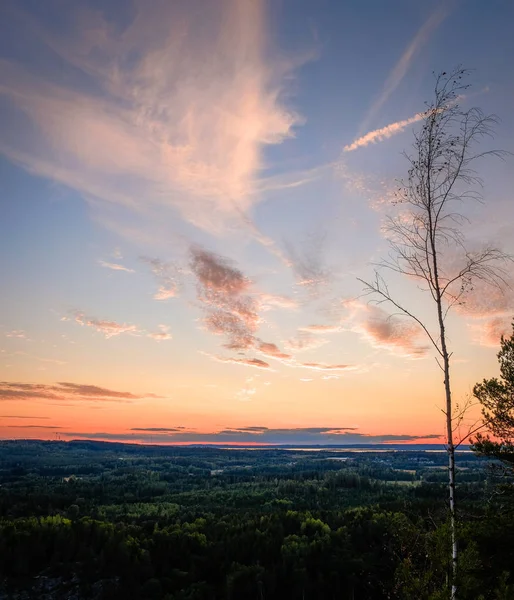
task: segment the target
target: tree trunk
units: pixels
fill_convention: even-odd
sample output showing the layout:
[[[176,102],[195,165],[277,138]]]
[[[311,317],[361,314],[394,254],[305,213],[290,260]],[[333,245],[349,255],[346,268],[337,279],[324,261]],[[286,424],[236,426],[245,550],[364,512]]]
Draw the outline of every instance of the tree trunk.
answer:
[[[452,404],[450,380],[450,356],[447,348],[445,334],[445,329],[442,310],[442,304],[439,297],[437,303],[440,329],[441,343],[441,347],[443,358],[444,381],[446,402],[446,415],[448,466],[449,490],[449,506],[450,524],[451,542],[452,548],[451,587],[450,600],[456,600],[457,596],[457,589],[456,582],[458,563],[458,550],[456,528],[455,484],[455,448],[453,440],[452,415]]]
[[[453,441],[451,391],[449,377],[449,357],[445,352],[444,361],[446,405],[447,443],[448,451],[449,502],[450,526],[452,550],[451,596],[451,600],[456,600],[457,590],[456,584],[458,548],[457,546],[456,523],[455,492],[455,449]]]

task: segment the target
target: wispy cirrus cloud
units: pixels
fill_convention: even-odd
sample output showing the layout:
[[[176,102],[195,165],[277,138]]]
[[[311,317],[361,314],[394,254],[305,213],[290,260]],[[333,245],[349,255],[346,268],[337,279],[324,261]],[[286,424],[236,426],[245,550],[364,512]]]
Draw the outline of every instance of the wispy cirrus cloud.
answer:
[[[44,420],[48,420],[49,418],[50,417],[42,416],[22,415],[0,415],[0,418],[15,419],[19,419],[40,420],[40,419]]]
[[[7,425],[8,428],[23,429],[39,429],[48,430],[63,429],[63,427],[62,426],[52,425],[42,425],[28,424],[26,425]]]
[[[21,330],[11,330],[6,333],[5,336],[9,338],[23,339],[28,340],[28,336],[25,331]]]
[[[157,292],[154,295],[154,299],[159,300],[167,300],[176,297],[179,292],[180,279],[183,273],[182,270],[173,263],[168,262],[164,262],[159,259],[146,257],[142,256],[141,260],[150,266],[151,270],[158,282],[159,287]]]
[[[512,324],[514,320],[514,298],[510,289],[503,289],[496,286],[492,286],[480,281],[475,281],[472,292],[465,297],[462,303],[456,306],[456,312],[467,320],[471,335],[471,340],[476,344],[488,347],[499,347],[502,335],[508,337],[512,332]],[[513,277],[512,273],[507,275],[507,280],[510,285]]]
[[[258,301],[262,310],[264,311],[273,309],[277,308],[282,309],[298,309],[298,301],[295,299],[288,296],[270,294],[266,293],[263,293],[258,296]]]
[[[263,148],[290,138],[300,119],[282,100],[282,88],[293,64],[270,54],[265,0],[214,0],[206,4],[195,1],[185,3],[157,2],[150,8],[141,0],[119,9],[126,26],[118,28],[105,12],[51,0],[44,7],[49,15],[58,13],[69,24],[59,32],[16,6],[20,40],[36,41],[41,55],[59,55],[58,71],[50,69],[51,61],[42,61],[38,71],[25,63],[23,54],[0,62],[0,93],[28,117],[26,123],[6,124],[0,151],[26,169],[74,188],[87,197],[146,213],[154,206],[177,211],[184,219],[205,230],[222,230],[230,220],[238,220],[258,199],[258,179],[263,166]]]
[[[482,346],[498,348],[502,337],[509,337],[513,330],[512,325],[514,319],[513,315],[501,315],[503,316],[487,317],[470,322],[469,325],[471,332],[471,337],[473,342]]]
[[[103,260],[99,260],[98,263],[101,266],[112,270],[121,271],[132,273],[136,272],[134,270],[124,266],[117,263],[108,262]]]
[[[232,363],[262,369],[271,369],[270,364],[260,359],[256,358],[249,358],[245,357],[241,358],[233,357],[226,357],[222,356],[214,355],[204,352],[201,353],[207,356],[213,360],[224,363]]]
[[[292,354],[281,350],[276,343],[262,341],[257,335],[260,322],[258,296],[252,293],[252,281],[225,258],[198,247],[192,247],[190,267],[196,279],[197,285],[197,298],[206,315],[203,321],[204,327],[212,333],[223,336],[228,340],[224,345],[225,349],[241,352],[252,350],[292,367],[347,370],[355,368],[349,365],[326,365],[322,363],[305,363],[297,362]],[[269,364],[262,360],[248,357],[238,358],[210,356],[216,360],[261,368],[269,368]],[[321,345],[310,340],[312,347]]]
[[[257,392],[257,388],[249,385],[246,385],[236,393],[236,399],[242,401],[251,401],[256,394]]]
[[[158,326],[159,331],[146,331],[133,324],[122,323],[112,320],[99,319],[87,316],[82,312],[76,311],[73,313],[75,322],[83,326],[91,327],[103,335],[108,339],[123,334],[143,335],[157,341],[164,341],[172,339],[169,326],[162,324]],[[58,364],[67,364],[53,359],[39,359],[50,362],[54,362]],[[65,316],[60,319],[63,321],[70,321],[69,317]]]
[[[205,314],[203,322],[206,329],[212,333],[226,337],[227,341],[223,346],[232,350],[247,350],[255,345],[255,335],[259,327],[260,319],[258,312],[259,306],[257,300],[250,294],[252,282],[227,259],[198,247],[192,247],[190,265],[197,282],[197,298]]]
[[[360,128],[362,132],[367,129],[380,110],[400,84],[408,72],[416,56],[423,46],[427,44],[437,29],[450,13],[452,5],[456,3],[452,1],[448,2],[441,1],[437,8],[433,11],[417,32],[408,45],[402,55],[389,74],[380,93],[370,108]]]
[[[204,313],[203,325],[207,331],[226,338],[225,349],[243,351],[252,349],[276,359],[291,360],[293,356],[280,350],[276,344],[258,339],[257,334],[261,322],[260,311],[266,310],[272,307],[288,308],[297,307],[297,302],[289,297],[256,292],[251,280],[227,258],[198,247],[191,247],[191,255],[190,268],[196,279],[197,289],[197,298]]]
[[[61,366],[66,365],[67,361],[62,360],[49,357],[43,357],[36,355],[23,351],[16,351],[11,354],[11,356],[22,356],[30,358],[40,362],[53,364]]]
[[[330,284],[333,275],[326,262],[326,237],[324,233],[310,233],[298,244],[294,245],[289,242],[285,242],[286,255],[291,269],[297,280],[297,284],[307,291],[313,296],[317,296]]]
[[[263,354],[274,358],[281,359],[288,361],[293,358],[291,354],[285,353],[279,349],[277,345],[273,343],[260,342],[257,347],[259,351]]]
[[[178,427],[135,427],[130,429],[130,431],[138,432],[159,433],[173,433],[185,431],[185,427],[180,426]]]
[[[306,326],[300,328],[300,331],[316,334],[323,334],[334,333],[342,331],[341,325],[330,325],[314,324]]]
[[[352,371],[357,370],[358,367],[356,365],[346,364],[330,364],[315,362],[307,362],[303,363],[300,363],[299,366],[310,369],[321,371]]]
[[[419,325],[405,318],[400,318],[390,315],[377,306],[354,300],[342,303],[350,311],[351,315],[342,322],[350,329],[360,334],[375,347],[385,349],[391,352],[413,358],[421,358],[427,355],[429,348],[424,338],[424,334]]]
[[[163,325],[159,325],[159,330],[161,331],[148,333],[147,336],[158,341],[163,341],[167,340],[172,339],[172,336],[170,332],[169,334],[169,326]]]
[[[300,329],[300,330],[296,336],[285,341],[284,346],[292,352],[299,352],[306,351],[318,348],[328,343],[328,340],[312,334],[311,332]]]
[[[146,394],[142,395],[129,392],[119,391],[109,389],[89,384],[80,384],[69,382],[60,382],[50,385],[44,384],[17,382],[0,382],[0,400],[41,400],[64,401],[130,401],[147,398],[154,398],[159,397],[152,394]]]
[[[467,294],[459,304],[455,308],[458,313],[464,316],[478,319],[505,315],[514,314],[514,297],[510,289],[506,289],[478,280],[474,282],[472,293]],[[514,278],[514,273],[505,277],[509,285],[513,284]]]
[[[134,324],[121,323],[111,320],[103,320],[87,316],[81,312],[75,312],[75,322],[83,326],[90,327],[103,334],[107,338],[109,338],[120,335],[124,333],[135,333],[139,330]]]
[[[344,146],[343,151],[346,152],[351,152],[360,148],[382,141],[402,132],[410,125],[420,121],[426,117],[426,113],[419,113],[405,120],[401,120],[383,127],[369,132],[353,141],[351,144]]]

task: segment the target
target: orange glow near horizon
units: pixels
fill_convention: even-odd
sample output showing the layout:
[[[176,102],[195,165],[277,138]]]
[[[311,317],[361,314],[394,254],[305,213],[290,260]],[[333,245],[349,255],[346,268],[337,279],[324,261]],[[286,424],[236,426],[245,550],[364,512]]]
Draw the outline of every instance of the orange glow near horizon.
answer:
[[[197,2],[118,2],[115,9],[82,2],[17,3],[9,0],[0,60],[0,171],[3,204],[0,221],[0,438],[72,439],[76,437],[145,443],[276,444],[443,443],[445,431],[443,377],[427,334],[417,322],[398,313],[397,307],[363,295],[363,281],[373,280],[373,267],[390,251],[384,227],[389,216],[405,217],[404,208],[391,201],[410,165],[401,152],[408,151],[434,91],[433,70],[444,56],[455,56],[455,34],[470,60],[472,92],[458,99],[466,109],[476,105],[504,119],[492,147],[514,152],[513,75],[504,63],[512,35],[485,40],[480,22],[461,18],[460,7],[412,10],[400,23],[390,10],[375,20],[356,2],[351,11],[367,32],[366,52],[355,51],[364,42],[359,27],[349,26],[342,2],[329,17],[311,2],[314,17],[292,4],[252,0],[210,0]],[[453,402],[463,406],[476,382],[498,374],[496,355],[501,335],[510,331],[514,308],[514,295],[478,280],[447,316]],[[462,231],[471,252],[493,243],[514,256],[511,162],[480,162],[484,204],[464,201]],[[384,271],[392,294],[439,338],[438,320],[431,297],[411,278]],[[441,269],[459,269],[465,257],[459,245],[443,249]],[[514,265],[505,263],[505,280],[514,281]],[[476,406],[466,416],[463,429],[479,415]],[[383,43],[385,29],[393,27],[394,43]],[[501,27],[508,9],[490,17]]]

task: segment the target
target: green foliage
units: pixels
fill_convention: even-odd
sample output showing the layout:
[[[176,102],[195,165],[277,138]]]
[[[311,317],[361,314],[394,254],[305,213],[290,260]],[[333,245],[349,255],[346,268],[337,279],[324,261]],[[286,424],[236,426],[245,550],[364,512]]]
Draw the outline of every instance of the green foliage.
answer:
[[[478,453],[485,456],[497,458],[512,469],[514,469],[514,323],[511,338],[501,338],[501,348],[497,356],[500,367],[500,378],[489,379],[475,385],[473,391],[474,395],[482,405],[482,412],[487,429],[495,439],[478,434],[472,448]]]
[[[0,442],[0,582],[0,597],[11,597],[24,588],[30,597],[45,597],[42,585],[54,587],[54,596],[119,600],[163,598],[170,600],[215,599],[264,599],[433,600],[445,598],[448,569],[448,535],[444,487],[440,481],[446,459],[445,453],[403,452],[377,452],[357,453],[325,450],[315,453],[275,449],[259,451],[144,447],[91,443]],[[460,600],[511,600],[514,521],[486,510],[486,466],[481,458],[463,452],[456,459],[466,479],[458,489],[463,514],[470,515],[462,522]]]

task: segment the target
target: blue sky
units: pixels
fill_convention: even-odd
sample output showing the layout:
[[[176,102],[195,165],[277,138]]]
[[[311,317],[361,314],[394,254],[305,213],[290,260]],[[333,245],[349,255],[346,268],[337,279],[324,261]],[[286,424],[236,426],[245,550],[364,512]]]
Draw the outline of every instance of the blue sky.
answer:
[[[439,435],[440,383],[432,355],[419,331],[358,297],[363,289],[357,278],[370,276],[372,263],[388,252],[381,230],[396,179],[405,175],[407,163],[400,153],[411,145],[417,117],[433,92],[434,73],[462,64],[472,70],[464,107],[477,106],[502,118],[495,140],[484,145],[514,151],[513,3],[499,0],[492,8],[477,0],[446,2],[377,2],[226,0],[95,2],[5,0],[0,11],[0,268],[5,290],[0,300],[0,372],[7,386],[0,395],[6,417],[0,435],[11,437],[17,416],[48,416],[63,432],[133,436],[133,427],[186,427],[197,435],[256,425],[276,429],[352,427],[353,435]],[[510,296],[481,289],[450,321],[457,398],[464,398],[477,377],[493,375],[499,334],[507,331],[514,308]],[[484,204],[464,208],[471,223],[464,228],[472,246],[493,241],[513,253],[512,160],[482,162]],[[41,391],[59,381],[138,395],[121,404],[112,401],[113,396]],[[392,278],[393,289],[432,325],[430,302],[408,281]],[[30,395],[12,394],[13,384],[36,386]]]

